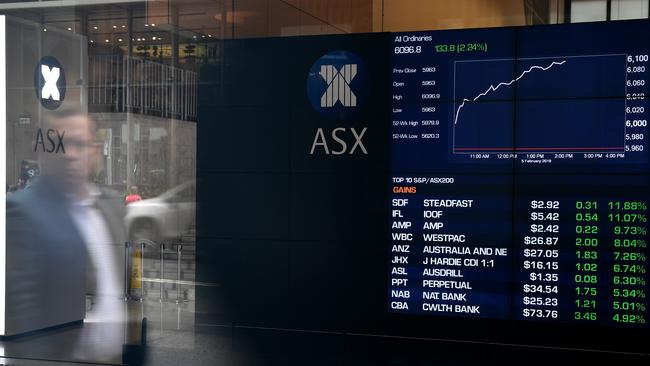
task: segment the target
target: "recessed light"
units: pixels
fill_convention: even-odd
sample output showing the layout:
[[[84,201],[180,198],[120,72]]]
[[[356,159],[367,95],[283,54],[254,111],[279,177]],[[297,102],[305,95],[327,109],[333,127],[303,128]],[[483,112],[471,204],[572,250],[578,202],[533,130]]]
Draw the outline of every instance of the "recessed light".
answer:
[[[67,28],[68,31],[72,31],[72,28],[70,27]]]
[[[105,41],[106,43],[110,42],[109,39],[106,39]]]
[[[195,39],[198,37],[195,35],[192,37]]]
[[[44,27],[43,32],[47,32],[47,29],[45,28]]]
[[[94,43],[94,40],[90,40],[90,43]]]
[[[151,26],[154,27],[157,25],[153,23],[152,22]]]
[[[127,25],[122,25],[121,28],[125,28],[126,26]]]
[[[210,35],[209,33],[208,37],[212,37],[211,33]]]
[[[145,23],[144,26],[147,27],[150,25],[147,23]]]
[[[93,26],[93,29],[96,30],[99,28],[97,26]]]
[[[118,41],[119,42],[123,42],[123,39],[119,38]]]
[[[154,37],[152,37],[152,40],[156,40],[157,39],[154,35]]]
[[[112,26],[113,29],[117,29],[117,26],[115,25]]]

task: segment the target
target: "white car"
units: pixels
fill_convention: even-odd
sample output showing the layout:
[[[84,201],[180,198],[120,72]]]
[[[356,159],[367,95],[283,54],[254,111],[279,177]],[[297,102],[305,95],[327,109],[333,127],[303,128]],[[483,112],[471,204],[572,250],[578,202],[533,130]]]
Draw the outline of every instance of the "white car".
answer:
[[[190,229],[194,223],[196,212],[196,181],[192,180],[175,187],[154,198],[132,202],[126,206],[125,224],[131,242],[135,242],[139,239],[148,239],[157,243],[162,240],[179,237]]]

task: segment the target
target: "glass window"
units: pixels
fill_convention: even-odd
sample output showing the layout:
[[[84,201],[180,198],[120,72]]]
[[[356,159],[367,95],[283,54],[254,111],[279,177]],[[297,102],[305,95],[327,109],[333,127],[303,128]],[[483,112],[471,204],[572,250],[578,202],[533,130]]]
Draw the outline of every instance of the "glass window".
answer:
[[[212,365],[212,338],[204,342],[201,326],[232,330],[236,322],[223,314],[250,310],[228,307],[227,297],[250,289],[232,289],[204,275],[217,267],[222,278],[242,277],[260,287],[267,286],[265,274],[236,271],[250,264],[246,256],[251,253],[265,253],[256,265],[262,269],[267,256],[282,253],[277,271],[287,278],[303,248],[288,247],[299,239],[310,238],[311,221],[295,233],[272,219],[285,216],[287,210],[269,211],[264,197],[286,203],[289,199],[280,193],[295,183],[287,140],[277,144],[265,140],[272,127],[246,125],[249,114],[276,115],[286,112],[274,102],[301,94],[280,95],[275,87],[258,84],[259,70],[238,70],[243,63],[227,52],[245,46],[278,85],[288,83],[281,66],[266,63],[266,55],[287,50],[265,48],[266,54],[258,54],[259,39],[394,32],[525,26],[648,18],[649,12],[647,0],[408,0],[150,0],[40,1],[2,0],[0,8],[0,60],[7,72],[0,84],[6,100],[4,122],[6,209],[6,269],[4,300],[0,300],[0,335],[11,336],[38,333],[38,337],[0,339],[0,357],[117,364],[125,360],[137,364],[144,355],[146,337],[151,343],[150,365],[167,358],[177,365],[192,357],[206,357],[200,362]],[[262,240],[251,234],[243,244],[228,235],[216,236],[199,234],[201,199],[232,204],[208,208],[219,217],[245,222],[259,220],[272,240]],[[257,143],[266,147],[263,153],[242,152],[237,140],[260,131],[267,131]],[[203,248],[226,247],[236,254],[236,259],[201,256]],[[196,176],[199,159],[218,161],[202,183]],[[209,126],[211,134],[230,137],[224,147],[211,145],[210,135],[198,135],[199,126]],[[265,217],[257,218],[237,201],[251,200]],[[269,179],[265,190],[248,189],[257,180]],[[233,109],[222,108],[222,101],[243,101]],[[264,167],[248,177],[245,164]],[[197,299],[200,292],[209,293],[209,307]],[[307,205],[311,196],[289,202],[295,206]],[[225,224],[210,221],[201,223],[210,230]],[[232,158],[233,151],[246,157],[244,165]],[[247,295],[260,308],[266,299]],[[291,106],[289,113],[301,114],[300,108]],[[233,81],[229,73],[246,76]],[[220,149],[217,157],[207,147]],[[242,96],[240,85],[248,86]]]

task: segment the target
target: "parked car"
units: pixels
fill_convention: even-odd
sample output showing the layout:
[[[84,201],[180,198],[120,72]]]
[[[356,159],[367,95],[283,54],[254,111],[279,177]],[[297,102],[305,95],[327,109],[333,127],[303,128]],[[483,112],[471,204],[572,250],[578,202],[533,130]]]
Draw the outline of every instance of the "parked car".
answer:
[[[157,243],[164,240],[178,237],[187,232],[195,223],[196,209],[196,180],[191,180],[175,187],[154,198],[146,199],[130,203],[126,207],[125,225],[131,242],[135,242],[139,239],[148,239]]]

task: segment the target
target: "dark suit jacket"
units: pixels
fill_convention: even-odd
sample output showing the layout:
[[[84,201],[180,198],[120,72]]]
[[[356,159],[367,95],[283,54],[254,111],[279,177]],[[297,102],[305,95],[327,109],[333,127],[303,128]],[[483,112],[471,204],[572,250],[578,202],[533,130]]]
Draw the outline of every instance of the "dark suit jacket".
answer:
[[[10,335],[80,320],[85,316],[85,293],[93,293],[95,287],[94,266],[88,260],[85,244],[79,230],[71,216],[66,198],[56,186],[41,176],[30,187],[9,196],[7,200],[7,231],[6,328],[5,334]],[[123,284],[124,262],[124,239],[123,218],[124,206],[120,197],[107,191],[103,191],[96,203],[103,216],[112,237],[112,248]]]

